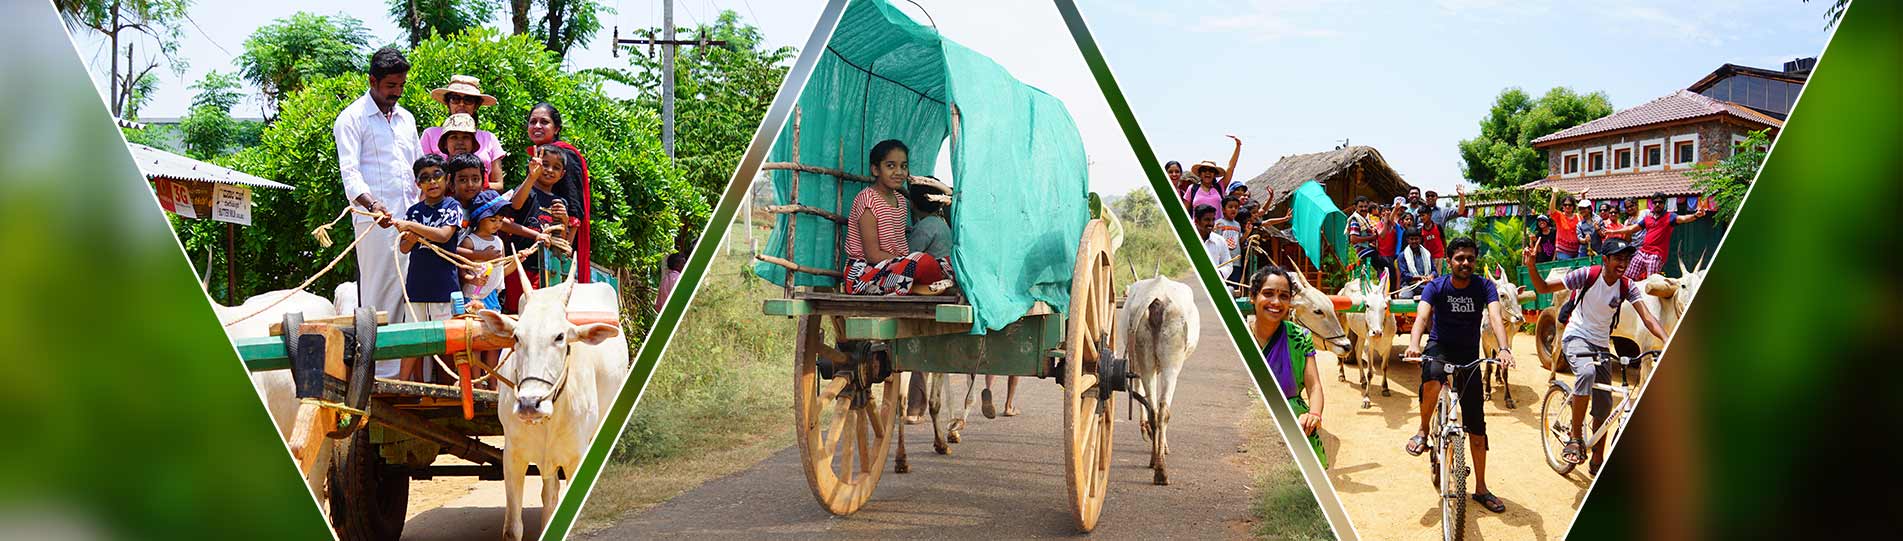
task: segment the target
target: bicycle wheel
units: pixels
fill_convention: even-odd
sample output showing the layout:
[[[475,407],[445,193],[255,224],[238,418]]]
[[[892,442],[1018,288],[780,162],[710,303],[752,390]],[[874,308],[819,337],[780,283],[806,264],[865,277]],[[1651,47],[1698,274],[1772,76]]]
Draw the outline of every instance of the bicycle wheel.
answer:
[[[1563,459],[1563,451],[1567,441],[1571,436],[1572,403],[1570,391],[1561,383],[1555,383],[1549,387],[1542,400],[1540,423],[1542,430],[1542,446],[1547,464],[1557,473],[1563,476],[1571,472],[1577,465]]]
[[[1447,482],[1442,488],[1442,521],[1444,538],[1449,541],[1458,541],[1464,536],[1464,519],[1467,497],[1467,476],[1466,455],[1463,434],[1455,430],[1443,439],[1442,457],[1441,463],[1443,470],[1440,477]]]

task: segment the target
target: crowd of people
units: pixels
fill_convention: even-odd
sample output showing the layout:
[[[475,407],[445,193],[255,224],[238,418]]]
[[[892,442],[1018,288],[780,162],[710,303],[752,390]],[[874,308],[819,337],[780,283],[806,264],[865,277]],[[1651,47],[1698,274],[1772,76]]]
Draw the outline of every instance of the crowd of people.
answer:
[[[578,148],[561,139],[562,115],[555,106],[542,102],[531,108],[524,122],[530,162],[523,181],[509,190],[502,160],[509,154],[494,133],[476,127],[481,109],[497,104],[497,99],[482,92],[478,78],[458,74],[430,94],[449,113],[442,124],[417,132],[415,115],[397,103],[408,83],[410,64],[399,50],[387,46],[370,56],[367,92],[340,112],[332,126],[344,196],[363,213],[355,216],[359,303],[389,311],[392,322],[445,320],[465,311],[493,310],[514,314],[525,283],[534,288],[543,282],[544,256],[510,257],[536,246],[552,254],[551,260],[586,266],[590,259],[592,211],[587,161]],[[376,377],[423,381],[442,380],[421,358],[378,362]],[[588,282],[593,277],[586,271],[576,273],[577,281]]]

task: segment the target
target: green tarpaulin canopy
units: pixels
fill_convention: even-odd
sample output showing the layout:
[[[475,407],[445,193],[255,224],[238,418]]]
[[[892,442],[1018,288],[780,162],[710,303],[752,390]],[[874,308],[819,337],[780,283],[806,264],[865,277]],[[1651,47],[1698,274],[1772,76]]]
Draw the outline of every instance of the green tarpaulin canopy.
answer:
[[[856,0],[848,7],[799,100],[799,113],[779,134],[768,160],[842,169],[853,174],[868,174],[869,149],[880,140],[897,139],[908,145],[913,175],[936,175],[955,187],[950,217],[954,241],[951,259],[954,274],[974,309],[974,334],[998,329],[1020,318],[1037,300],[1065,313],[1075,253],[1089,215],[1087,165],[1080,136],[1062,101],[1017,80],[989,58],[943,38],[883,0]],[[780,215],[764,252],[809,267],[838,270],[844,265],[837,243],[845,237],[842,227],[816,215]],[[847,215],[849,201],[868,184],[818,174],[774,171],[771,179],[780,202],[791,202],[794,175],[799,175],[798,203]],[[953,110],[957,111],[959,133],[952,148],[950,177],[934,171],[940,149],[951,134]],[[836,278],[796,272],[793,279],[797,286],[836,286]],[[782,286],[788,273],[782,267],[760,262],[755,273]],[[796,221],[793,246],[787,247],[786,234],[791,221]]]
[[[1324,239],[1334,247],[1339,260],[1345,262],[1350,260],[1349,247],[1346,231],[1347,216],[1338,209],[1320,184],[1311,179],[1298,187],[1291,198],[1293,233],[1306,255],[1317,268],[1321,267]]]

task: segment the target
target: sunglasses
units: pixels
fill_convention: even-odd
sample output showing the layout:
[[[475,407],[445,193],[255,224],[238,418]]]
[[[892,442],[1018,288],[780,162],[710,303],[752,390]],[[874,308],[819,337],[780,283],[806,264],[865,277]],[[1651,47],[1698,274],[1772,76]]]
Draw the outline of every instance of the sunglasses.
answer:
[[[443,100],[447,103],[458,103],[456,102],[473,103],[479,105],[481,104],[482,100],[478,97],[454,93],[446,93]]]
[[[448,174],[439,171],[431,173],[427,173],[417,176],[417,184],[432,184],[444,181]]]

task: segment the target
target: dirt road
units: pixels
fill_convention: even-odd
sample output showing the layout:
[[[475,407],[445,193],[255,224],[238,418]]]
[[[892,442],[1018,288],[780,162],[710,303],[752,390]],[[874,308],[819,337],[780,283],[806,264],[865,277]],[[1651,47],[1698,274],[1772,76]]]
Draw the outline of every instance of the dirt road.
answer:
[[[585,536],[602,539],[665,537],[746,538],[837,536],[863,538],[968,538],[1077,536],[1065,498],[1059,388],[1049,380],[1023,379],[1018,396],[1023,416],[988,420],[974,412],[963,440],[947,457],[932,453],[929,425],[909,426],[912,474],[885,474],[870,504],[851,517],[833,517],[815,502],[801,472],[798,450],[790,447],[739,473],[711,481],[665,503],[621,519],[619,523]],[[1246,443],[1241,425],[1249,409],[1263,407],[1248,391],[1252,384],[1208,300],[1199,294],[1202,322],[1199,350],[1178,380],[1182,386],[1171,424],[1170,486],[1152,486],[1147,443],[1119,407],[1110,491],[1096,536],[1118,538],[1231,538],[1248,532],[1250,474],[1238,449]],[[996,391],[1002,401],[1004,380],[999,379]]]
[[[1329,478],[1362,539],[1439,539],[1440,513],[1426,457],[1412,457],[1404,451],[1407,440],[1419,427],[1418,393],[1420,365],[1397,361],[1406,343],[1398,338],[1389,370],[1391,397],[1380,396],[1378,374],[1370,391],[1372,408],[1360,409],[1361,395],[1358,387],[1336,380],[1337,359],[1327,352],[1319,353],[1327,403],[1323,442],[1332,461]],[[1489,436],[1488,473],[1489,488],[1508,506],[1505,513],[1495,514],[1468,500],[1466,532],[1473,539],[1539,539],[1560,537],[1566,532],[1591,480],[1583,467],[1563,478],[1546,466],[1538,432],[1539,402],[1548,373],[1540,367],[1531,337],[1521,333],[1514,342],[1518,366],[1508,375],[1518,408],[1506,410],[1504,396],[1497,389],[1485,412]],[[1357,381],[1359,366],[1347,365],[1349,382]]]
[[[403,536],[407,540],[437,540],[500,539],[506,499],[503,481],[480,481],[473,477],[439,477],[431,480],[412,480],[410,489],[409,504]],[[539,476],[529,476],[524,483],[523,517],[525,538],[533,539],[540,533],[541,501],[540,496],[541,484]],[[446,455],[438,458],[440,464],[471,464],[458,458]],[[502,436],[480,438],[491,445],[502,446]]]

